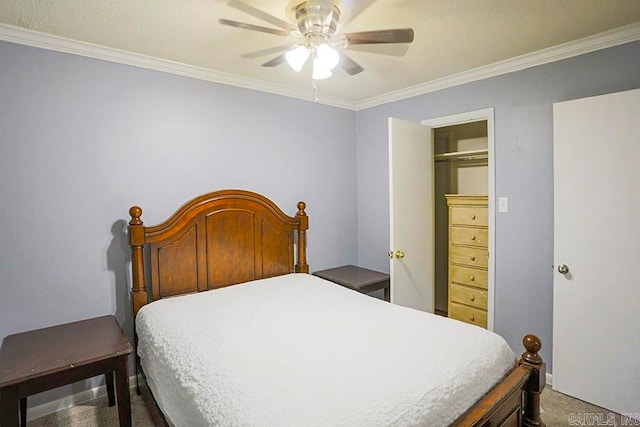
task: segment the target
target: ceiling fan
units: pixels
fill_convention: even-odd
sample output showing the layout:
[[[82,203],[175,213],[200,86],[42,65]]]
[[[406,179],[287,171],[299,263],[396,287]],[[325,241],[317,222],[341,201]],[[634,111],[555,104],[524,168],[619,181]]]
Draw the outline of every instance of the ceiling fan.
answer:
[[[228,5],[278,28],[265,27],[226,19],[219,19],[220,24],[238,28],[292,38],[289,43],[241,55],[246,58],[256,58],[277,53],[281,54],[261,65],[265,67],[274,67],[286,61],[294,70],[299,72],[310,57],[313,62],[313,79],[318,80],[330,77],[334,68],[339,64],[350,76],[363,72],[363,68],[346,54],[344,50],[368,50],[372,52],[398,56],[404,55],[408,49],[408,44],[414,40],[414,32],[412,28],[402,28],[346,33],[339,33],[338,28],[343,26],[373,2],[372,0],[292,0],[287,7],[287,15],[295,21],[295,25],[262,11],[239,0],[229,0]],[[339,6],[348,9],[351,13],[347,20],[340,21],[341,13]],[[382,45],[394,44],[397,48],[383,50],[370,48]]]

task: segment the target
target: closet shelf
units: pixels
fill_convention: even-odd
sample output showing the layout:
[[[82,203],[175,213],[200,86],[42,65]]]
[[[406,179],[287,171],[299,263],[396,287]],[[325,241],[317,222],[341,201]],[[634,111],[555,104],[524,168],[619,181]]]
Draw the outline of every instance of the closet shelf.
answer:
[[[477,160],[488,159],[488,149],[482,149],[478,150],[471,150],[467,151],[451,152],[439,154],[434,154],[434,161],[448,161],[471,160]]]

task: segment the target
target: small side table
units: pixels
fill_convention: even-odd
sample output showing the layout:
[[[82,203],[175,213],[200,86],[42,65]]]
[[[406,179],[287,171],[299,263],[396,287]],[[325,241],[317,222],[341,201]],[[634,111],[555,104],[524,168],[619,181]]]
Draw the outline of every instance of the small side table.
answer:
[[[26,406],[28,396],[91,377],[104,374],[110,406],[115,405],[114,386],[114,372],[117,397],[117,404],[120,427],[131,427],[131,415],[127,360],[132,348],[114,316],[110,315],[11,335],[4,338],[0,352],[0,418],[2,427],[15,427],[19,426],[18,413],[23,427],[26,426]]]
[[[364,293],[369,293],[377,290],[384,289],[384,299],[390,302],[390,278],[389,274],[383,273],[368,269],[351,265],[348,265],[339,267],[315,272],[312,274],[317,276],[357,291]]]

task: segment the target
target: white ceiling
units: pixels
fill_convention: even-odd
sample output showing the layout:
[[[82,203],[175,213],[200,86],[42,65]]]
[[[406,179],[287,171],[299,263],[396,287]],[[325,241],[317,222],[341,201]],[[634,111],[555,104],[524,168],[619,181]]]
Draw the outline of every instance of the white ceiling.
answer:
[[[496,63],[518,68],[508,60],[547,51],[544,61],[553,60],[554,47],[570,45],[578,40],[591,40],[587,48],[578,47],[560,54],[567,56],[580,53],[580,49],[591,50],[640,38],[640,0],[340,0],[338,6],[344,11],[343,16],[355,13],[358,7],[370,4],[339,32],[411,27],[415,30],[415,39],[405,56],[398,57],[351,50],[350,56],[366,69],[353,77],[342,71],[318,83],[318,96],[346,106],[362,106],[395,93],[411,93],[410,89],[476,70],[486,70]],[[288,38],[219,25],[218,17],[269,27],[273,26],[227,5],[224,0],[0,0],[0,39],[62,50],[99,57],[117,56],[120,62],[168,64],[169,71],[309,99],[312,85],[309,66],[298,74],[284,64],[274,68],[260,67],[262,63],[278,54],[256,59],[241,58],[241,54],[286,43]],[[292,20],[286,8],[290,0],[245,0],[252,6],[284,20]],[[67,39],[82,42],[71,47]]]

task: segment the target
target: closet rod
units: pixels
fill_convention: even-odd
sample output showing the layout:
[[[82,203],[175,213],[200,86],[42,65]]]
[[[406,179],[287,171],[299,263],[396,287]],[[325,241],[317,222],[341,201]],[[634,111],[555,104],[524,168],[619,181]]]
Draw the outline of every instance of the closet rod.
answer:
[[[438,154],[434,155],[434,161],[446,161],[469,160],[477,160],[488,159],[488,149],[482,149],[480,150],[471,150],[467,151],[453,152]]]

